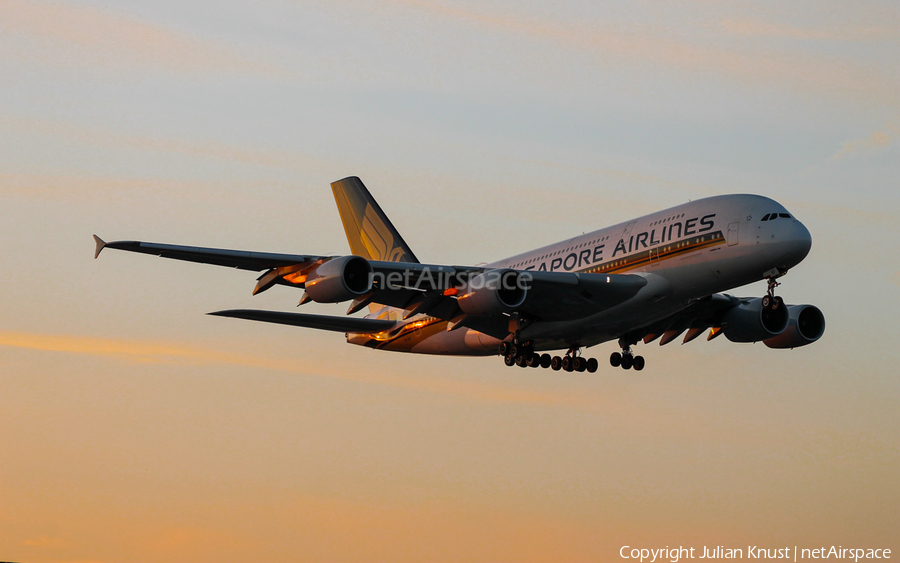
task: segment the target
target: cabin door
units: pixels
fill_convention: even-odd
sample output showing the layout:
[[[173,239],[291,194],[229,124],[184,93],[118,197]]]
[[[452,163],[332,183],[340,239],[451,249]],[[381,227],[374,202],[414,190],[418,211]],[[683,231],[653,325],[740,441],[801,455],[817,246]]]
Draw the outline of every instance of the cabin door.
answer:
[[[738,244],[739,240],[739,222],[735,222],[728,225],[727,238],[727,242],[728,246],[734,246]]]

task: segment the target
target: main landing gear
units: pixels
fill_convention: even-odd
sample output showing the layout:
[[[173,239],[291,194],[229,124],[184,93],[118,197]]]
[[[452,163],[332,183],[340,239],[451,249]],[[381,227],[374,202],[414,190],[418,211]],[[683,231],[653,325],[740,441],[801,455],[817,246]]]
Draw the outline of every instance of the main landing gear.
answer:
[[[561,369],[568,372],[584,372],[595,373],[599,366],[598,360],[592,358],[588,359],[577,355],[579,349],[571,348],[564,357],[556,356],[551,357],[548,353],[541,354],[535,353],[529,344],[518,344],[507,342],[502,342],[499,348],[500,355],[504,356],[504,363],[508,366],[516,365],[520,367],[533,367],[550,368],[556,371]]]
[[[614,352],[610,357],[610,364],[614,367],[621,367],[626,370],[633,368],[637,371],[641,371],[645,366],[645,359],[641,356],[635,356],[630,348],[632,343],[628,343],[620,339],[619,343],[622,348],[622,353]]]

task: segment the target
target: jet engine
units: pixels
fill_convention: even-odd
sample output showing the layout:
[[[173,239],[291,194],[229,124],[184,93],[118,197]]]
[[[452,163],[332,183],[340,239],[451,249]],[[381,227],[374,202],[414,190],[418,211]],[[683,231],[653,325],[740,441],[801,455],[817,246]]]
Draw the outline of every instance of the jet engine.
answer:
[[[527,295],[528,281],[529,274],[512,270],[502,270],[498,269],[486,271],[470,279],[466,285],[465,294],[460,296],[457,301],[459,306],[464,313],[478,316],[497,314],[510,311],[522,305]]]
[[[369,292],[372,286],[372,267],[366,259],[353,255],[349,255],[327,261],[318,267],[308,275],[305,284],[306,293],[312,300],[322,303],[336,303],[357,298]]]
[[[793,348],[806,345],[817,341],[823,334],[825,330],[825,319],[823,314],[817,307],[810,305],[793,305],[788,307],[789,319],[787,328],[777,336],[763,341],[769,348]]]
[[[757,298],[730,309],[725,315],[722,321],[723,332],[727,338],[733,342],[754,342],[767,340],[783,333],[789,324],[789,316],[788,307],[782,305],[775,309],[765,308],[762,303],[762,298]]]

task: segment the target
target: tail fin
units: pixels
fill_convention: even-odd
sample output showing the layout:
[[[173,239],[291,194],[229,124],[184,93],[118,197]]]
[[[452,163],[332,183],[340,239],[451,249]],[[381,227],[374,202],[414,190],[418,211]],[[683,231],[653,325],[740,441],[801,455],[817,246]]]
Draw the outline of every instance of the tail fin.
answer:
[[[354,176],[331,183],[337,205],[352,252],[367,259],[384,261],[418,263],[418,260],[359,178]]]

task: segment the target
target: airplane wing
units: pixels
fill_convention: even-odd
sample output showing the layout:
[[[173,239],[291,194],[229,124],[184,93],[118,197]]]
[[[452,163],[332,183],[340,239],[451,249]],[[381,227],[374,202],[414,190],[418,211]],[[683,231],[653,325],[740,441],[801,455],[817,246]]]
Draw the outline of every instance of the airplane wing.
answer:
[[[464,313],[459,306],[454,290],[467,279],[486,270],[482,267],[456,266],[373,260],[367,260],[377,278],[370,291],[352,302],[346,314],[352,314],[373,303],[404,309],[406,319],[415,314],[426,314],[452,322],[453,326],[467,326],[498,337],[508,334],[511,315],[534,321],[572,320],[589,316],[630,299],[647,284],[646,278],[637,275],[619,274],[606,275],[559,272],[521,272],[531,276],[531,286],[524,302],[511,311],[472,315]],[[257,280],[253,293],[257,294],[277,284],[304,288],[308,277],[317,267],[339,256],[281,254],[132,241],[105,242],[95,235],[95,259],[104,248],[155,255],[167,258],[254,271],[265,271]],[[370,328],[350,328],[342,324],[337,328],[327,328],[319,318],[320,325],[300,324],[314,322],[304,317],[284,317],[254,313],[251,319],[342,331],[377,330]],[[251,318],[245,310],[240,318]],[[240,316],[235,313],[221,316]]]
[[[323,257],[307,255],[294,255],[233,250],[166,244],[153,243],[138,241],[126,241],[106,242],[94,235],[96,245],[95,254],[96,259],[104,248],[109,248],[154,255],[173,259],[224,266],[246,270],[259,271],[266,269],[295,265],[300,263],[313,262]]]
[[[695,301],[680,311],[651,325],[637,328],[622,337],[627,341],[636,342],[641,339],[646,345],[658,339],[661,346],[665,345],[677,339],[681,334],[685,334],[682,344],[687,343],[697,338],[708,329],[711,329],[706,340],[711,340],[723,334],[722,328],[723,324],[727,324],[726,317],[732,309],[748,304],[757,298],[740,298],[725,294],[712,294]]]
[[[350,317],[340,317],[320,315],[282,312],[259,310],[240,309],[236,310],[226,310],[207,313],[210,315],[236,318],[326,330],[340,332],[380,332],[392,328],[396,325],[396,321]]]

